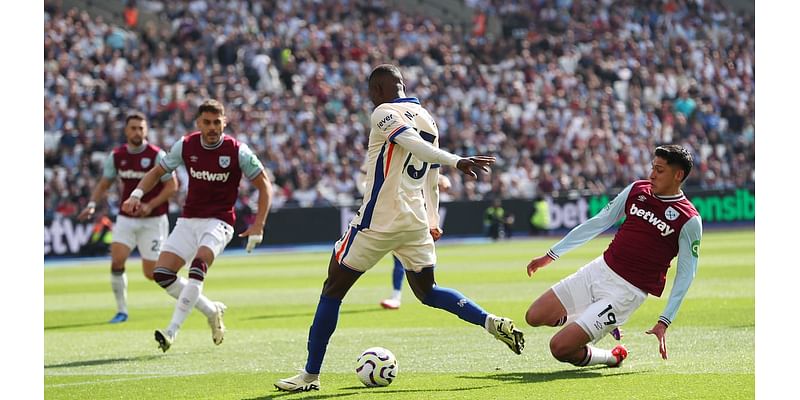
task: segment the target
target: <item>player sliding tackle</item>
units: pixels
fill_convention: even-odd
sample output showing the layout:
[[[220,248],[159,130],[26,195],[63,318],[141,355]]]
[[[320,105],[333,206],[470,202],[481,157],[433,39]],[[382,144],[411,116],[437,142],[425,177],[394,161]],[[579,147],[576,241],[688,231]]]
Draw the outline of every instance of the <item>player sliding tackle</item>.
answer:
[[[308,339],[308,358],[304,369],[298,375],[277,381],[275,385],[279,390],[290,391],[320,390],[319,374],[328,343],[336,327],[342,299],[361,275],[372,267],[388,252],[394,252],[406,269],[406,277],[415,296],[424,304],[447,311],[470,323],[480,326],[507,345],[513,352],[520,354],[524,345],[523,335],[510,319],[494,316],[456,290],[437,286],[434,276],[435,254],[434,241],[443,233],[438,225],[430,223],[438,220],[438,172],[437,165],[454,166],[468,176],[477,177],[473,169],[478,168],[488,172],[496,158],[488,156],[461,157],[438,149],[438,129],[432,117],[416,98],[406,97],[404,83],[399,69],[391,65],[379,65],[369,76],[369,97],[376,106],[372,114],[367,157],[367,185],[362,205],[341,239],[335,244],[328,268],[328,276],[324,284]]]
[[[702,226],[698,212],[681,190],[681,185],[692,169],[692,155],[685,149],[675,144],[656,148],[649,179],[633,182],[595,216],[572,230],[545,254],[532,260],[526,268],[529,276],[571,250],[590,240],[610,227],[622,217],[627,217],[606,251],[598,257],[542,294],[528,309],[525,320],[532,326],[565,326],[550,340],[550,351],[557,360],[578,366],[603,365],[618,367],[627,356],[627,350],[621,344],[610,350],[595,348],[588,342],[596,342],[622,325],[645,300],[648,293],[657,296],[662,294],[671,260],[677,256],[677,270],[674,284],[666,306],[655,325],[645,333],[655,335],[659,342],[659,350],[662,358],[667,359],[666,331],[674,319],[694,277],[698,263]]]

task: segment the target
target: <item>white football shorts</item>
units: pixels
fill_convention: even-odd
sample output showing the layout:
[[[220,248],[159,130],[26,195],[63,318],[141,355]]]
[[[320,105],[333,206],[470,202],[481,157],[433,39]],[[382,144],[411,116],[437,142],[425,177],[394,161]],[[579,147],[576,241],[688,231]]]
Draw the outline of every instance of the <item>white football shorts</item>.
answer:
[[[200,246],[208,247],[213,253],[215,258],[219,256],[225,247],[231,240],[235,229],[227,223],[219,219],[213,218],[178,218],[175,227],[168,237],[161,251],[167,251],[175,254],[182,258],[184,262],[191,262],[194,258],[197,251]]]
[[[122,215],[118,215],[112,231],[112,242],[124,245],[131,250],[138,248],[140,254],[143,259],[148,260],[156,261],[162,245],[167,236],[169,227],[168,219],[166,214],[160,216],[140,218],[133,218]]]
[[[647,293],[636,287],[622,278],[609,268],[601,255],[571,275],[551,287],[553,291],[567,311],[568,320],[573,320],[584,329],[593,342],[597,342],[616,327],[623,325],[633,312],[640,307],[647,297]]]
[[[388,233],[373,231],[367,228],[359,231],[356,226],[351,226],[334,245],[334,255],[340,264],[356,271],[365,272],[371,268],[390,251],[394,253],[402,263],[405,269],[418,272],[425,268],[436,264],[436,256],[434,242],[429,230],[425,229],[416,231]]]

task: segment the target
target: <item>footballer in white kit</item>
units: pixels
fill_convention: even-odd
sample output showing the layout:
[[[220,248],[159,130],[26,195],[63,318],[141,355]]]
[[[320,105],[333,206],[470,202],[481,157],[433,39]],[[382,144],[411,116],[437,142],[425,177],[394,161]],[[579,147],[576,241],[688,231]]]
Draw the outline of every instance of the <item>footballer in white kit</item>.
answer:
[[[371,129],[367,156],[366,187],[363,203],[344,235],[335,245],[336,262],[360,272],[368,270],[388,252],[392,250],[406,268],[418,272],[424,267],[434,265],[436,261],[434,241],[429,230],[439,229],[438,200],[438,169],[441,164],[455,166],[460,157],[438,149],[438,130],[433,119],[416,98],[398,98],[391,102],[382,104],[375,109],[371,118]],[[437,162],[423,161],[408,149],[412,148],[419,154],[424,154]]]
[[[328,276],[324,284],[307,341],[308,359],[300,374],[274,382],[277,389],[287,391],[320,390],[319,375],[329,340],[335,330],[342,300],[357,279],[389,252],[394,252],[406,269],[406,277],[416,297],[424,304],[447,311],[470,323],[483,327],[517,354],[521,353],[525,343],[522,332],[515,328],[511,320],[490,314],[458,291],[437,285],[434,278],[435,255],[434,238],[440,237],[442,232],[438,225],[438,165],[453,166],[470,176],[477,177],[472,168],[487,169],[496,160],[489,156],[460,157],[438,148],[438,130],[433,119],[416,98],[406,97],[404,84],[399,68],[386,64],[375,67],[369,78],[369,97],[376,107],[372,114],[366,165],[367,171],[365,196],[362,205],[341,239],[335,244],[328,268]]]

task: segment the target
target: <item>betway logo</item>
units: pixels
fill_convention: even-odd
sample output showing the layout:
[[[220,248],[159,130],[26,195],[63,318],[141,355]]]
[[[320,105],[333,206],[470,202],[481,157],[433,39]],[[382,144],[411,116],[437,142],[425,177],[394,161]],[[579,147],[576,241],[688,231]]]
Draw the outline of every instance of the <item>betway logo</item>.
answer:
[[[637,207],[635,203],[631,205],[630,214],[632,216],[636,216],[640,217],[654,226],[661,232],[661,236],[664,237],[669,235],[673,233],[674,229],[667,224],[650,211],[645,210]]]
[[[211,173],[207,171],[196,171],[190,167],[190,174],[193,178],[213,182],[217,181],[222,182],[226,182],[229,176],[230,172],[222,173]]]
[[[146,172],[142,171],[128,170],[120,170],[118,173],[121,178],[126,179],[140,179],[145,176]]]

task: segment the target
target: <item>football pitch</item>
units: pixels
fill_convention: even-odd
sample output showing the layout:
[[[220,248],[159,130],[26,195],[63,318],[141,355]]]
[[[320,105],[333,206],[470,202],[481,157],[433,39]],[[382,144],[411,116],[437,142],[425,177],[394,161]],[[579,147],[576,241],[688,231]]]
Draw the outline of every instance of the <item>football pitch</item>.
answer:
[[[49,399],[334,399],[574,399],[589,398],[636,399],[747,399],[755,397],[755,235],[753,229],[704,232],[699,270],[673,326],[667,331],[668,361],[660,358],[656,337],[643,333],[655,323],[667,300],[675,270],[673,263],[663,297],[650,297],[623,327],[624,343],[631,353],[621,368],[576,368],[552,359],[547,345],[556,328],[533,328],[524,323],[524,311],[544,290],[603,252],[612,237],[603,235],[564,256],[528,279],[524,268],[532,257],[542,255],[558,238],[482,243],[441,243],[438,248],[437,283],[457,289],[492,313],[513,318],[526,337],[526,348],[519,357],[482,329],[443,311],[421,305],[405,284],[401,309],[384,310],[377,304],[391,293],[391,257],[387,257],[361,278],[343,301],[337,330],[331,339],[321,375],[321,391],[296,394],[277,392],[272,382],[294,374],[305,362],[307,336],[326,271],[330,252],[262,252],[252,255],[224,254],[210,269],[203,293],[229,307],[224,317],[228,332],[221,346],[214,346],[205,317],[195,309],[169,351],[162,354],[153,338],[153,331],[168,324],[176,301],[142,275],[139,260],[128,262],[130,319],[116,326],[105,323],[116,311],[110,287],[108,259],[75,266],[44,269],[44,396]],[[398,357],[399,377],[387,388],[364,388],[354,373],[354,362],[362,350],[374,346],[388,347]],[[615,342],[608,336],[597,347],[612,348]]]

